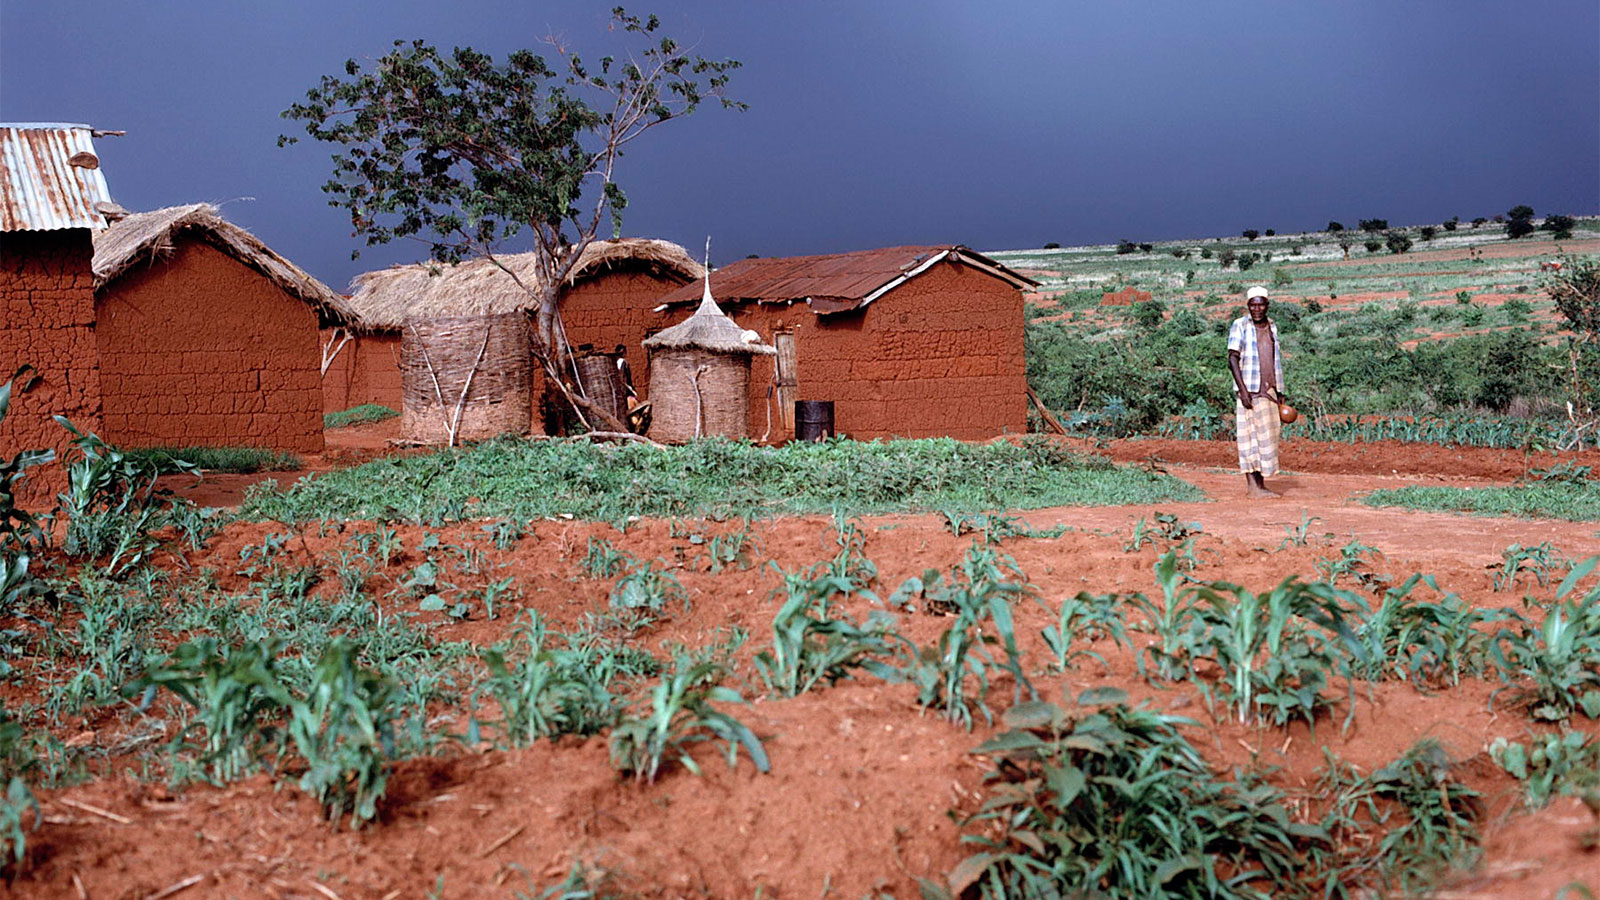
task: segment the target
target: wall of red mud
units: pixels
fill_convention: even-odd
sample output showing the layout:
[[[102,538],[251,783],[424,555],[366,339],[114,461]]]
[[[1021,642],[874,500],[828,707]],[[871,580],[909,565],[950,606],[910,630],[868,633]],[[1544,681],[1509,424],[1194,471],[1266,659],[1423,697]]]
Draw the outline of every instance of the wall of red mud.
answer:
[[[323,407],[325,412],[336,412],[365,404],[380,404],[400,412],[403,394],[400,366],[401,341],[399,331],[358,334],[344,345],[322,378]],[[319,337],[325,347],[333,334],[333,329],[324,329]]]
[[[817,316],[804,302],[785,306],[746,304],[724,309],[743,327],[757,331],[768,345],[777,331],[794,330],[799,400],[834,400],[836,430],[857,439],[948,436],[971,441],[1026,430],[1026,393],[1022,293],[1005,282],[962,264],[941,263],[856,312]],[[751,437],[759,439],[768,427],[768,390],[773,378],[774,357],[756,357],[751,370]],[[787,439],[774,403],[771,409],[771,441]],[[690,315],[692,305],[673,310],[670,325]]]
[[[104,395],[102,436],[112,443],[130,447],[174,445],[247,446],[301,452],[321,452],[323,397],[319,373],[320,353],[316,312],[306,303],[282,290],[256,271],[200,240],[181,237],[172,256],[150,267],[136,267],[103,288],[97,301],[96,335]]]
[[[9,232],[0,237],[0,379],[8,378],[20,365],[31,364],[41,379],[30,392],[14,396],[8,416],[0,427],[0,454],[8,459],[22,449],[56,448],[58,456],[68,447],[67,432],[49,418],[54,414],[63,415],[84,429],[100,429],[101,393],[95,346],[91,235],[88,229]],[[59,464],[33,469],[19,493],[19,502],[30,509],[45,506],[65,485],[64,471]]]
[[[623,343],[639,394],[644,396],[648,382],[647,359],[640,342],[665,323],[664,313],[652,312],[661,297],[680,286],[684,280],[655,272],[614,269],[583,281],[568,290],[562,299],[562,313],[569,341],[576,348],[587,343],[605,351]],[[333,412],[366,403],[378,403],[400,411],[402,399],[402,385],[399,367],[400,337],[398,330],[359,335],[343,348],[323,379],[324,411]],[[535,378],[534,397],[542,395],[543,376]],[[538,405],[535,401],[535,431],[539,431]],[[323,331],[322,340],[326,342],[330,331]]]

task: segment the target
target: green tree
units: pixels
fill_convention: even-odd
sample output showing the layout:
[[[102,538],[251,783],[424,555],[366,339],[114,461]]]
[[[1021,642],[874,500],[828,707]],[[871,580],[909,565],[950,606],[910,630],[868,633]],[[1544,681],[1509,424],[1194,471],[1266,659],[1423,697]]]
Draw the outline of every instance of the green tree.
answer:
[[[1535,230],[1532,220],[1534,216],[1534,211],[1532,207],[1525,205],[1514,206],[1507,214],[1506,231],[1508,238],[1516,239],[1532,234]]]
[[[1389,230],[1385,236],[1385,244],[1392,254],[1401,254],[1409,251],[1413,244],[1412,239],[1401,230]]]
[[[694,54],[659,32],[658,18],[632,16],[619,6],[613,12],[612,28],[624,47],[592,64],[558,44],[554,63],[529,50],[513,51],[502,64],[468,47],[445,54],[422,41],[396,41],[392,51],[364,68],[356,60],[347,61],[342,75],[328,75],[281,115],[301,123],[310,137],[337,145],[332,178],[322,186],[332,205],[348,210],[354,232],[372,246],[405,237],[428,241],[433,260],[452,264],[473,256],[499,264],[495,252],[509,241],[531,241],[537,280],[527,284],[501,265],[535,303],[536,351],[548,375],[579,412],[608,430],[626,430],[622,424],[569,388],[570,352],[560,325],[559,290],[604,222],[618,235],[627,196],[613,176],[624,149],[652,128],[688,114],[713,97],[725,107],[745,108],[723,94],[736,60],[709,60]],[[280,146],[297,140],[280,135]]]
[[[1382,232],[1388,229],[1388,223],[1386,219],[1365,219],[1359,220],[1359,226],[1361,230],[1370,233],[1377,233]]]
[[[1551,215],[1546,217],[1540,226],[1540,230],[1552,232],[1552,237],[1557,240],[1566,240],[1571,238],[1573,229],[1577,224],[1573,217],[1565,215]]]
[[[1325,230],[1330,233],[1337,233],[1345,230],[1345,226],[1341,223],[1335,220],[1330,220]]]
[[[1260,236],[1260,232],[1255,229],[1245,229],[1242,233],[1243,237],[1250,241],[1254,241]]]

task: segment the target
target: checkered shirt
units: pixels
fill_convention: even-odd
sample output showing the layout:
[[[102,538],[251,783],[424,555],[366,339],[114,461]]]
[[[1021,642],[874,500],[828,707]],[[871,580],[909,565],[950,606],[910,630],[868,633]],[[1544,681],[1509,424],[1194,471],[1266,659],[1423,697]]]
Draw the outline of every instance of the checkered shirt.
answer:
[[[1260,362],[1256,330],[1248,314],[1234,320],[1230,329],[1227,350],[1240,352],[1240,370],[1246,389],[1253,393],[1261,389]],[[1275,351],[1274,365],[1278,390],[1282,391],[1284,386],[1282,366],[1282,346],[1275,323],[1268,321],[1273,340]]]

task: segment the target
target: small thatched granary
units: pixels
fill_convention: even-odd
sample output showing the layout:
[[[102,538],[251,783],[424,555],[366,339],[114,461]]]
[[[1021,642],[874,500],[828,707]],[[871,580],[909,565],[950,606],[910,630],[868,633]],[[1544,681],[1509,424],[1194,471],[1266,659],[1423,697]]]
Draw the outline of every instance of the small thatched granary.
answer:
[[[650,357],[651,438],[664,443],[678,443],[706,436],[749,438],[749,403],[751,356],[775,354],[774,348],[761,344],[758,334],[741,328],[723,313],[715,302],[707,278],[700,305],[691,317],[642,341]]]
[[[770,381],[757,365],[748,400],[757,422],[771,414],[773,441],[792,436],[794,401],[834,401],[838,432],[859,438],[947,436],[977,440],[1026,429],[1023,289],[1037,286],[1033,281],[964,246],[897,247],[822,256],[748,259],[735,262],[711,274],[711,289],[734,322],[757,333],[778,350]],[[662,297],[661,307],[676,321],[689,313],[701,291],[687,286]]]
[[[324,344],[330,352],[341,345],[324,376],[325,409],[332,412],[364,403],[379,403],[400,409],[403,395],[400,373],[401,326],[406,317],[470,316],[530,310],[534,304],[527,291],[491,261],[477,258],[455,266],[415,264],[364,273],[354,280],[349,303],[354,313],[341,331],[325,330]],[[702,276],[705,269],[676,244],[659,240],[629,238],[594,242],[586,248],[561,298],[562,316],[569,341],[575,348],[586,344],[607,350],[624,344],[631,369],[642,378],[647,363],[638,343],[663,320],[653,309],[660,295]],[[532,252],[497,256],[529,288],[538,284]]]
[[[102,436],[114,443],[130,446],[194,445],[259,447],[305,452],[323,449],[319,322],[342,321],[353,314],[343,298],[241,228],[224,220],[210,204],[194,204],[129,215],[94,237],[95,335],[103,395]]]

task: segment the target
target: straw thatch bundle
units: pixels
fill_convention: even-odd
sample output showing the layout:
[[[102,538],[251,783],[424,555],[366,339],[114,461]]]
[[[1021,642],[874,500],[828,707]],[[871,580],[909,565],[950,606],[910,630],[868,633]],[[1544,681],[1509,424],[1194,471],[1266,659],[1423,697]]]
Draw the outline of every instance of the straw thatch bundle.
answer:
[[[112,222],[109,228],[94,235],[92,269],[96,291],[139,264],[151,265],[170,256],[180,235],[191,235],[207,242],[260,273],[283,290],[313,306],[324,320],[341,321],[349,319],[354,313],[343,297],[269,248],[249,232],[221,218],[214,205],[199,203],[133,214]]]
[[[355,278],[349,303],[354,311],[354,327],[369,331],[398,329],[407,316],[445,316],[490,315],[529,310],[536,306],[536,300],[494,262],[479,257],[453,266],[438,264],[412,264],[364,273]],[[630,267],[656,267],[685,279],[701,278],[705,270],[681,247],[668,241],[634,238],[589,243],[569,279],[569,284],[615,269]],[[533,291],[538,287],[534,253],[498,255],[497,260]]]
[[[776,354],[774,348],[761,344],[757,332],[742,329],[722,312],[713,300],[707,280],[700,306],[690,318],[645,340],[642,345],[650,352],[650,396],[653,409],[649,437],[663,443],[679,443],[704,436],[748,437],[749,381],[752,356]]]
[[[519,311],[494,316],[407,318],[402,331],[401,373],[403,386],[402,433],[406,439],[423,443],[446,443],[487,438],[506,433],[525,434],[530,430],[533,376],[529,322]]]

